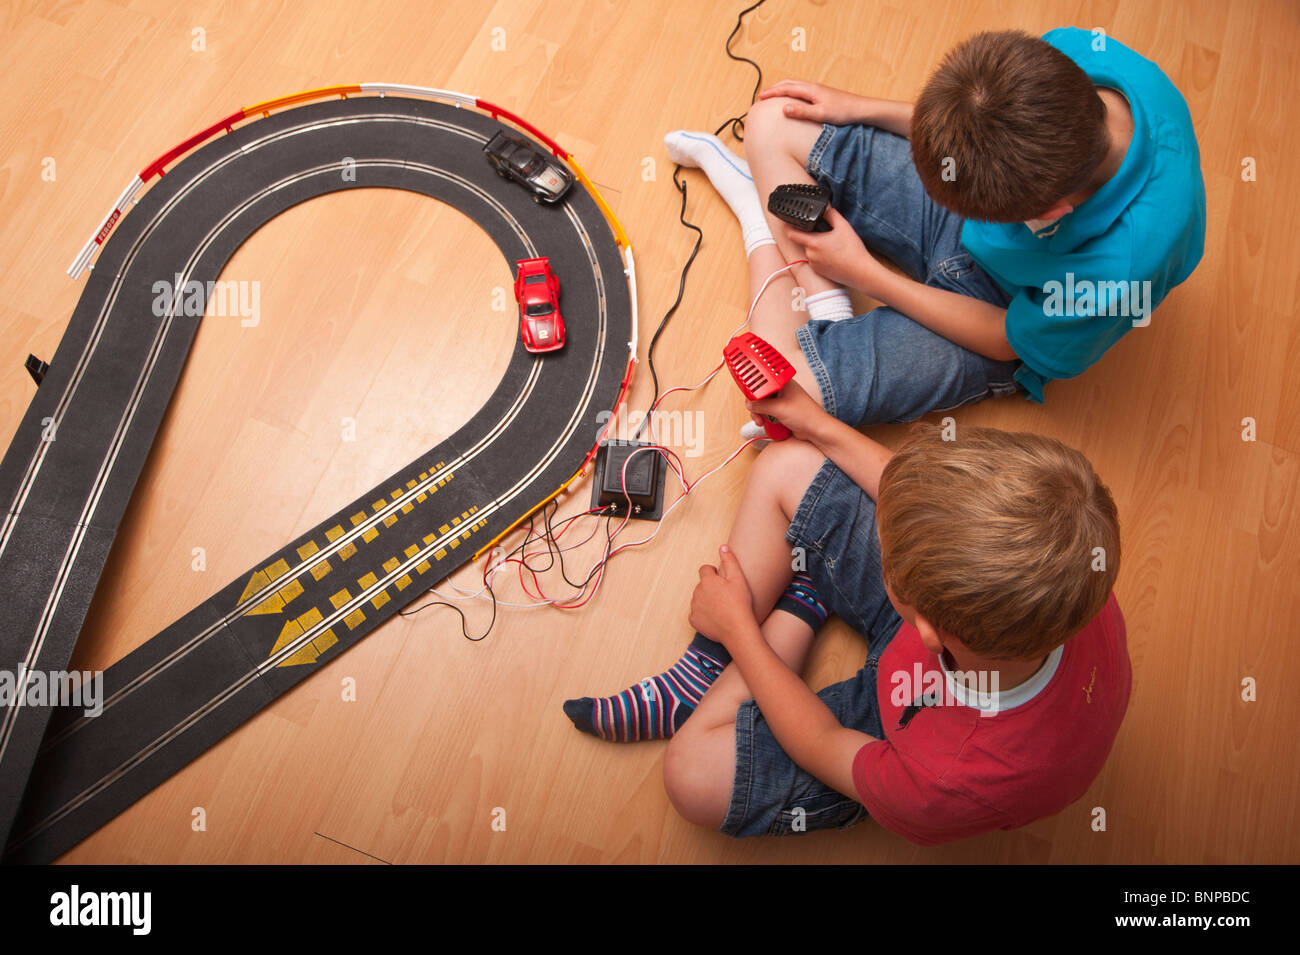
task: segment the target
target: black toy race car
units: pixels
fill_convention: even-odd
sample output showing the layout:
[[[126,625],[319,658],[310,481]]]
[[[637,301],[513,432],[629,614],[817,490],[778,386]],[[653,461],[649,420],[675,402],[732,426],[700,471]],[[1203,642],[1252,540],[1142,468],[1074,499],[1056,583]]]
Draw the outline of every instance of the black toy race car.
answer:
[[[499,131],[484,145],[483,150],[499,175],[514,180],[528,189],[536,201],[553,205],[562,199],[574,182],[573,174],[552,156],[539,150],[527,140]]]

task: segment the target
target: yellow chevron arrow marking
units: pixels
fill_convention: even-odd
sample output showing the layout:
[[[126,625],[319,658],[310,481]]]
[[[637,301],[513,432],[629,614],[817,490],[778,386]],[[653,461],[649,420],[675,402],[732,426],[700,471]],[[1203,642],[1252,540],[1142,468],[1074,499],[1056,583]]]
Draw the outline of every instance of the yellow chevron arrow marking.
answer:
[[[282,667],[315,663],[322,654],[338,641],[332,630],[326,630],[276,666]],[[294,620],[286,622],[276,643],[271,652],[271,656],[323,620],[320,610],[312,608]]]
[[[278,591],[275,596],[280,598],[285,605],[303,593],[304,588],[298,579],[295,578]]]
[[[286,573],[289,568],[288,561],[282,558],[263,570],[253,574],[245,588],[239,602],[241,603]],[[247,611],[246,615],[277,613],[281,611],[284,605],[302,592],[302,586],[295,580],[268,597],[253,608]]]
[[[312,640],[312,644],[318,652],[318,655],[322,654],[337,642],[337,638],[331,629],[325,631]]]
[[[238,603],[242,603],[261,590],[269,583],[269,578],[264,570],[259,570],[253,574],[240,597]]]

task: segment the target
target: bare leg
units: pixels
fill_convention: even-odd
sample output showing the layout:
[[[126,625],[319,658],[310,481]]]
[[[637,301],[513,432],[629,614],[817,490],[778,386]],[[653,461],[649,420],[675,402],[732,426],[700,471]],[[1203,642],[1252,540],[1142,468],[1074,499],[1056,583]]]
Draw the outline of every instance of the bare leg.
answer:
[[[729,541],[745,573],[753,595],[756,616],[764,620],[762,632],[775,652],[796,672],[801,671],[815,634],[806,623],[784,612],[771,610],[792,577],[790,547],[784,535],[804,493],[825,459],[814,446],[793,440],[768,445],[754,466]],[[735,763],[734,723],[739,705],[753,697],[737,666],[729,664],[715,680],[692,715],[670,741],[664,764],[665,787],[674,806],[687,820],[716,829],[723,823],[729,802]]]
[[[788,183],[814,183],[806,170],[807,158],[823,127],[819,123],[786,117],[782,110],[788,99],[778,97],[754,103],[746,118],[746,158],[773,237],[786,261],[794,261],[802,257],[801,249],[786,238],[787,225],[766,210],[767,198],[776,186]],[[795,278],[809,296],[842,287],[820,275],[807,265],[795,266]]]
[[[820,402],[822,398],[821,390],[797,340],[796,330],[808,321],[807,311],[794,308],[795,281],[788,272],[771,281],[754,310],[751,325],[753,331],[782,353],[796,371],[795,380],[807,393]],[[754,250],[748,260],[750,295],[751,302],[767,277],[787,264],[775,246],[767,245]]]

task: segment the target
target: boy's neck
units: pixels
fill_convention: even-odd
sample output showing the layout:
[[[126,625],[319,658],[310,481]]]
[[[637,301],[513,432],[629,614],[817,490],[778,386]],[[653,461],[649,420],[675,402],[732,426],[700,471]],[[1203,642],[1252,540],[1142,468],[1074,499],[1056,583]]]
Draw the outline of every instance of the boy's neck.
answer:
[[[1109,150],[1087,185],[1070,203],[1076,207],[1094,194],[1119,171],[1127,154],[1134,130],[1132,112],[1126,99],[1120,92],[1099,86],[1096,90],[1106,107],[1106,124],[1110,142]]]
[[[995,660],[975,653],[961,646],[948,646],[943,650],[944,661],[951,670],[966,672],[985,672],[998,674],[996,686],[1000,692],[1012,689],[1026,682],[1041,669],[1049,654],[1031,660]]]

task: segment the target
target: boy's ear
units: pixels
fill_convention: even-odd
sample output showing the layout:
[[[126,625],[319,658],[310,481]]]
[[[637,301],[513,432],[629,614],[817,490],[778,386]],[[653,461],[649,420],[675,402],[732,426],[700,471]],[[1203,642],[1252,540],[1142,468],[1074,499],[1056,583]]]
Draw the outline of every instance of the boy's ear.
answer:
[[[1075,206],[1063,198],[1055,204],[1052,208],[1038,217],[1035,221],[1052,222],[1073,211]]]
[[[912,623],[919,635],[922,642],[927,650],[937,655],[943,652],[944,644],[933,625],[919,613],[915,613]]]

